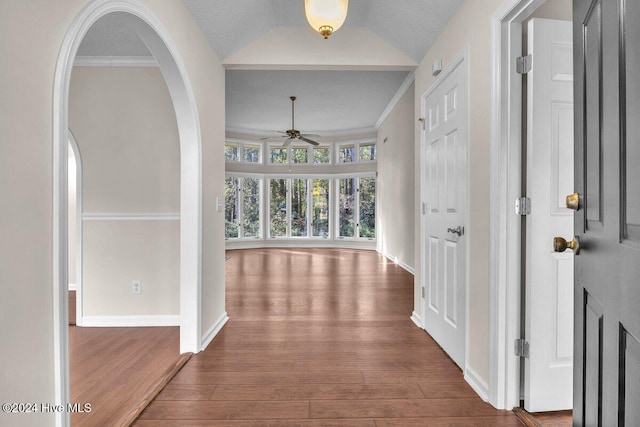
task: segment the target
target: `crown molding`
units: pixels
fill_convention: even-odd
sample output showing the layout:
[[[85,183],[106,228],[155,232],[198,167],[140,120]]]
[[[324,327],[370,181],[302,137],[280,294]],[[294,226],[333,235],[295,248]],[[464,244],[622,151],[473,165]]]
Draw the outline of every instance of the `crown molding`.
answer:
[[[415,71],[411,71],[407,76],[377,121],[375,125],[376,131],[388,117],[395,108],[401,99],[414,82],[415,80]]]
[[[77,56],[73,65],[76,67],[158,67],[158,64],[153,56]]]

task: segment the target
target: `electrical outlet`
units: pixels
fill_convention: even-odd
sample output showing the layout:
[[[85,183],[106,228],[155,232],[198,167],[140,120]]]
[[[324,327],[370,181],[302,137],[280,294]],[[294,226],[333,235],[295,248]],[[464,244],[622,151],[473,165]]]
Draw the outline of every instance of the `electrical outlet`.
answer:
[[[135,294],[141,294],[141,281],[139,280],[135,280],[133,281],[132,282],[132,293]]]

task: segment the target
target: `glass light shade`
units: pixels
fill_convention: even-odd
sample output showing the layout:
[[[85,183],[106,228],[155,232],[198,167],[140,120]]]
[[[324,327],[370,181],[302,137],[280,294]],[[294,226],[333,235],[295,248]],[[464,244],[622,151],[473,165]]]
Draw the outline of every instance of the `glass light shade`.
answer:
[[[312,28],[320,33],[326,39],[333,32],[337,31],[343,24],[346,18],[348,6],[348,0],[305,0],[305,11],[307,19]]]

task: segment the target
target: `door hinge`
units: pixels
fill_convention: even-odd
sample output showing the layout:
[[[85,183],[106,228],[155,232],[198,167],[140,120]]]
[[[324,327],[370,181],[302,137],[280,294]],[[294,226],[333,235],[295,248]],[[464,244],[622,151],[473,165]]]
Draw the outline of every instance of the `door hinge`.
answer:
[[[425,215],[426,215],[427,210],[426,208],[426,204],[424,201],[422,204],[422,214]]]
[[[524,339],[516,339],[514,342],[514,351],[515,355],[520,357],[529,358],[529,343]]]
[[[422,298],[425,298],[425,287],[422,287],[421,290]]]
[[[532,54],[529,54],[529,55],[521,57],[516,58],[516,70],[518,74],[527,74],[532,68]]]
[[[516,215],[525,216],[530,214],[531,212],[531,201],[532,200],[527,197],[520,197],[515,200],[515,211]]]
[[[421,130],[426,130],[426,122],[425,118],[421,117],[417,119],[421,124]]]

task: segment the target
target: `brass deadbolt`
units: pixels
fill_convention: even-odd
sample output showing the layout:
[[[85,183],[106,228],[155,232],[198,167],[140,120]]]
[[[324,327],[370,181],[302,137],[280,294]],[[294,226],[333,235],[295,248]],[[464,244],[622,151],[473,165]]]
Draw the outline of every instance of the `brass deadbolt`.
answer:
[[[580,196],[578,193],[574,193],[567,196],[566,197],[566,206],[567,208],[572,210],[577,211],[580,209]]]

